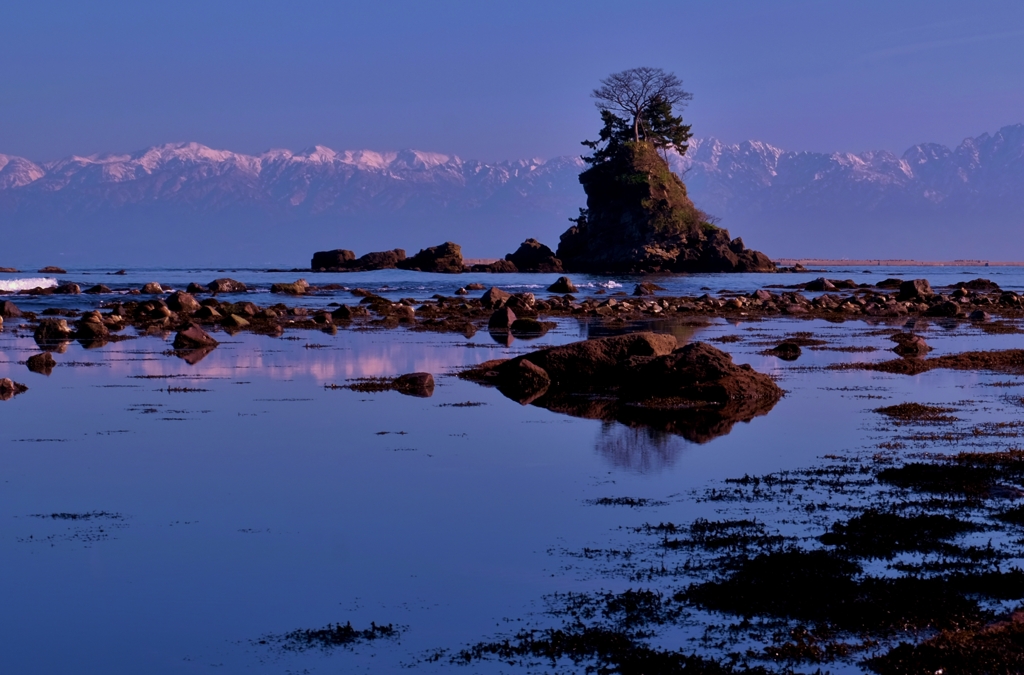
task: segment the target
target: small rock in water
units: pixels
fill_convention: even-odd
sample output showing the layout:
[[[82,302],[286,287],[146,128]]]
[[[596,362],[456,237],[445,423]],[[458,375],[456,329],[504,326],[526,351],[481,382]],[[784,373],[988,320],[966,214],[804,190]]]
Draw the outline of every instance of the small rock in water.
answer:
[[[790,361],[797,360],[801,355],[801,347],[795,343],[789,342],[784,342],[769,350],[769,353],[783,360]]]
[[[67,274],[66,270],[56,266],[46,266],[38,270],[39,273],[48,274]]]
[[[0,400],[8,400],[28,389],[26,385],[14,381],[8,378],[0,378]]]
[[[110,288],[105,285],[101,284],[97,284],[89,288],[84,291],[85,294],[108,294],[112,292]]]
[[[552,293],[567,294],[577,293],[578,289],[567,276],[562,276],[557,279],[547,290]]]
[[[154,295],[158,295],[164,293],[162,286],[157,282],[148,282],[142,287],[141,292],[143,294]]]
[[[922,337],[918,335],[909,333],[898,333],[891,336],[889,339],[898,344],[891,350],[901,356],[908,357],[916,357],[925,355],[932,349]]]
[[[0,305],[0,317],[7,318],[13,318],[22,317],[22,312],[12,301],[3,301]]]
[[[636,296],[641,296],[654,295],[656,291],[665,290],[664,288],[656,284],[649,282],[643,282],[636,285],[633,295]]]
[[[432,374],[424,372],[418,372],[399,376],[394,381],[394,389],[400,393],[412,396],[423,397],[431,397],[433,393],[435,384]]]
[[[508,330],[517,319],[516,314],[509,308],[503,307],[494,312],[488,320],[488,330]]]
[[[51,374],[52,370],[57,364],[51,353],[47,351],[32,356],[27,359],[26,364],[27,368],[32,372],[42,374],[47,376]]]
[[[70,340],[72,336],[72,332],[65,319],[52,319],[48,318],[42,320],[34,333],[34,339],[39,344],[51,344]]]
[[[992,318],[990,314],[981,310],[972,311],[968,317],[970,321],[975,322],[981,323],[988,322]]]

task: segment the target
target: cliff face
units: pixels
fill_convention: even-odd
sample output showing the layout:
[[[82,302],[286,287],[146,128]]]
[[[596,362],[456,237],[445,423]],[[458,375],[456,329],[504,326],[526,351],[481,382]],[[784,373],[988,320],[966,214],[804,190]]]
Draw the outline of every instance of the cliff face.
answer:
[[[706,215],[695,207],[687,195],[686,187],[652,145],[644,143],[629,143],[612,159],[596,165],[581,174],[579,179],[587,195],[588,209],[579,222],[562,235],[557,253],[567,271],[595,273],[703,272],[773,272],[776,266],[764,254],[745,248],[741,239],[730,239],[728,231],[706,222]]]

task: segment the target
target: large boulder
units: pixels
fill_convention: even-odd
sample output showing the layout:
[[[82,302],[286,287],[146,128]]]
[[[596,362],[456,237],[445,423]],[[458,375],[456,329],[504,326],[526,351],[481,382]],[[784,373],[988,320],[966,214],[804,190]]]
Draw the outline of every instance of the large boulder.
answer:
[[[22,312],[13,302],[5,300],[5,301],[0,302],[0,317],[7,318],[16,318],[22,316]]]
[[[445,273],[462,273],[465,269],[460,245],[450,242],[445,242],[444,244],[420,250],[417,254],[398,263],[398,267],[402,269],[426,272]]]
[[[208,285],[209,291],[214,294],[221,293],[239,293],[246,292],[247,288],[244,283],[228,278],[221,278],[215,280]]]
[[[605,274],[671,272],[775,272],[777,267],[764,254],[746,248],[741,238],[731,238],[728,231],[712,224],[708,215],[697,209],[687,195],[686,187],[652,145],[643,142],[627,144],[612,156],[583,172],[579,179],[587,195],[587,208],[562,236],[556,253],[566,271]]]
[[[337,269],[343,269],[356,260],[356,257],[353,251],[342,249],[335,249],[337,250],[315,252],[311,261],[311,269],[315,271],[324,270],[330,271]]]
[[[562,263],[550,248],[533,238],[529,238],[524,241],[515,252],[506,255],[505,260],[514,264],[518,271],[527,272],[555,273],[563,271]]]
[[[78,322],[76,326],[75,336],[80,340],[88,341],[101,340],[109,336],[109,330],[104,323],[100,312],[94,310],[84,314]]]
[[[497,386],[508,398],[573,416],[619,422],[632,426],[644,426],[679,435],[696,442],[703,442],[729,432],[735,423],[765,414],[776,404],[783,393],[772,379],[746,365],[734,364],[730,355],[704,343],[695,343],[676,348],[673,336],[646,333],[595,339],[542,350],[505,361],[492,361],[460,373],[461,377]]]
[[[512,294],[492,286],[481,298],[481,302],[484,307],[490,309],[496,309],[502,307],[512,298]]]
[[[526,359],[545,370],[553,382],[562,387],[591,387],[616,379],[619,364],[632,357],[650,357],[670,354],[677,345],[676,339],[672,335],[646,332],[592,339],[545,349],[513,359],[506,368],[515,368],[514,362]]]
[[[166,298],[166,304],[169,309],[176,312],[192,313],[196,311],[200,308],[200,304],[191,293],[181,291],[177,291]]]
[[[219,343],[198,325],[194,323],[190,323],[187,327],[178,332],[173,342],[173,347],[180,350],[197,349],[217,346]]]
[[[41,320],[34,333],[34,338],[38,345],[50,345],[72,340],[73,332],[65,319],[46,318]]]
[[[900,285],[898,294],[896,300],[900,302],[922,300],[927,300],[935,294],[927,279],[915,279],[902,282]]]

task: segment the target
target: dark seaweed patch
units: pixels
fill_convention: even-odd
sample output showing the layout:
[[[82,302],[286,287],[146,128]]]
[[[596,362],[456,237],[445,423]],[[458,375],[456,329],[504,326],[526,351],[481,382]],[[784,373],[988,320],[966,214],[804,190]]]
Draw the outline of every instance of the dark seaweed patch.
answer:
[[[604,497],[585,501],[585,503],[592,505],[605,506],[624,506],[636,508],[638,507],[659,506],[667,505],[667,502],[644,498],[622,497]]]
[[[895,405],[877,408],[872,411],[898,421],[905,422],[956,422],[957,418],[946,414],[955,411],[953,408],[930,406],[918,403],[902,403]]]
[[[266,635],[255,642],[261,645],[274,645],[284,651],[305,651],[313,649],[328,650],[340,647],[347,647],[384,638],[394,639],[400,636],[400,630],[392,624],[378,625],[373,621],[368,629],[358,630],[352,627],[351,622],[344,624],[331,624],[321,629],[300,629],[281,635]]]
[[[948,515],[923,513],[907,516],[872,508],[844,522],[834,522],[829,532],[819,537],[820,542],[829,546],[840,547],[850,554],[857,557],[892,558],[897,552],[928,552],[945,548],[947,541],[961,534],[981,529],[978,525]]]

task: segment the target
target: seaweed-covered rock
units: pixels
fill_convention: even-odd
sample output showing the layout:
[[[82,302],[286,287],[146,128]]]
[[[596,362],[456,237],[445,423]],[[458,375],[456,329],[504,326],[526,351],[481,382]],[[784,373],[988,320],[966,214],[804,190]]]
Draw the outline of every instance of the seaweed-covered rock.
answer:
[[[736,421],[747,421],[770,410],[783,394],[771,378],[755,371],[749,365],[735,365],[729,355],[705,343],[695,343],[677,348],[674,336],[650,333],[635,334],[594,339],[541,350],[506,361],[491,361],[463,372],[462,377],[497,386],[509,398],[578,417],[618,421],[631,425],[647,426],[678,434],[698,443],[729,432]]]
[[[505,260],[514,264],[518,271],[525,272],[533,272],[550,273],[563,271],[562,263],[549,247],[532,238],[527,238],[516,251],[505,256]]]
[[[449,273],[462,273],[465,269],[460,245],[450,242],[446,242],[440,245],[423,249],[413,256],[399,262],[397,266],[402,269],[426,272]]]
[[[740,238],[732,239],[727,231],[709,222],[708,216],[695,207],[687,195],[686,187],[653,146],[645,142],[627,144],[614,156],[585,170],[579,178],[587,195],[587,208],[573,226],[561,236],[557,255],[566,271],[605,274],[663,272],[775,272],[777,267],[764,254],[746,248]]]

